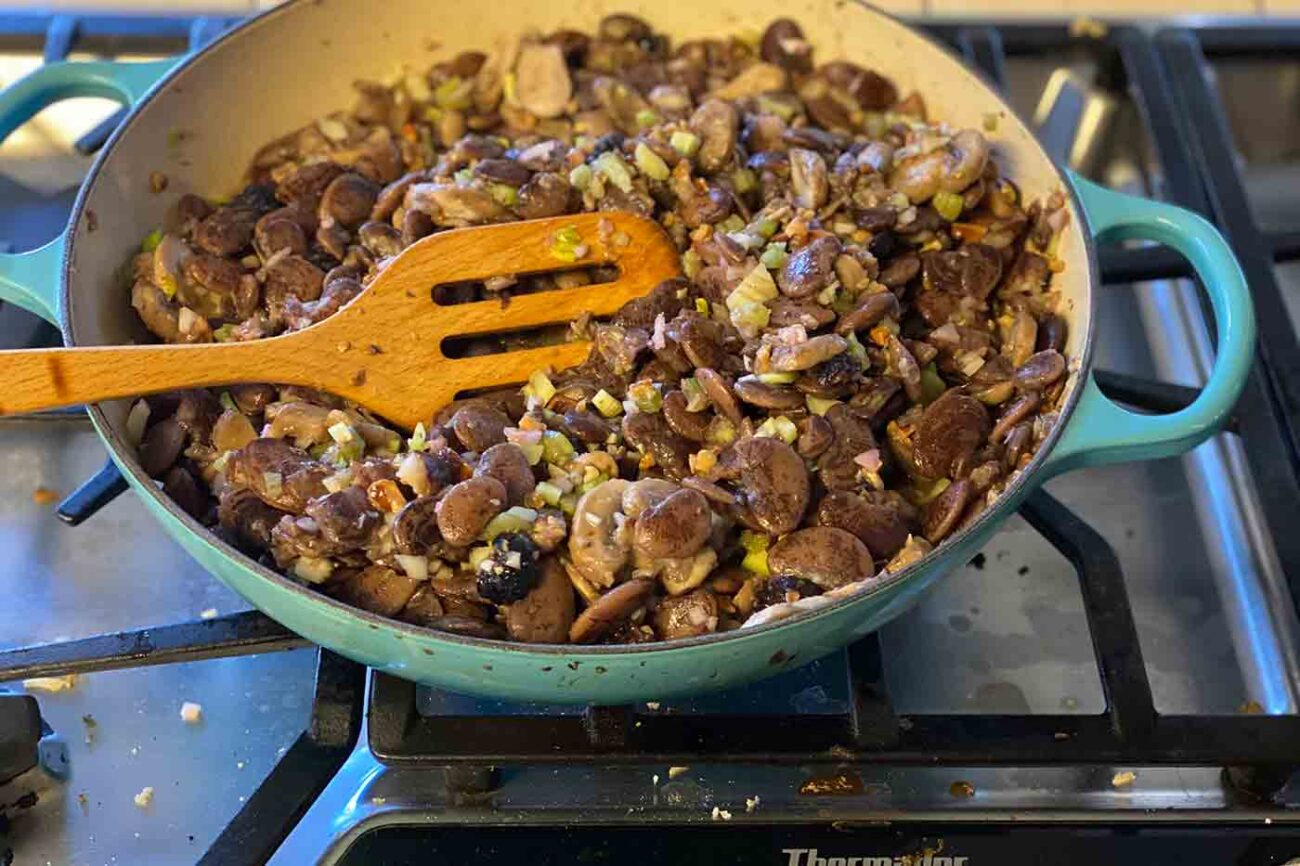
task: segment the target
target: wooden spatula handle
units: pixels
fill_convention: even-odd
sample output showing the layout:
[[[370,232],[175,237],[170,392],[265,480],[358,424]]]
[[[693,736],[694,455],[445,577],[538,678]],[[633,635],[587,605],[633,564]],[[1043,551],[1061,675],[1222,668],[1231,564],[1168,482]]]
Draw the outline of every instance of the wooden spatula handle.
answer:
[[[5,378],[0,390],[0,414],[14,414],[74,404],[195,387],[255,381],[270,381],[317,386],[326,384],[300,380],[312,372],[307,365],[295,365],[288,346],[281,347],[279,356],[267,347],[276,340],[241,343],[196,345],[133,346],[13,351],[0,352],[0,366]]]

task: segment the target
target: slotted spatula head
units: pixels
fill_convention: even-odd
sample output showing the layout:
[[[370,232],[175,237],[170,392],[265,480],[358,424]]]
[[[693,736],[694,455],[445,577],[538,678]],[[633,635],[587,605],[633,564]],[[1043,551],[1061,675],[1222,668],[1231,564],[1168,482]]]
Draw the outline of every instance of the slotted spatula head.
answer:
[[[391,261],[359,296],[333,316],[306,329],[263,340],[216,344],[91,347],[0,352],[7,387],[0,397],[0,415],[195,387],[254,382],[305,385],[349,398],[408,430],[463,392],[523,382],[538,368],[562,369],[582,362],[589,351],[588,342],[575,342],[473,357],[451,357],[446,346],[457,338],[502,334],[572,321],[582,314],[607,315],[680,273],[676,247],[655,222],[627,213],[609,212],[452,230],[417,241]],[[435,299],[434,287],[464,281],[579,269],[614,264],[620,276],[613,282],[472,303],[445,305]]]
[[[461,229],[434,234],[414,243],[388,264],[359,297],[330,319],[290,337],[324,340],[346,374],[325,387],[409,428],[463,392],[523,382],[538,368],[562,369],[583,362],[591,344],[581,341],[472,357],[449,357],[447,346],[453,339],[506,333],[571,322],[584,313],[603,317],[681,273],[677,249],[656,222],[626,212],[609,212]],[[607,265],[616,265],[620,276],[613,282],[461,304],[440,304],[435,299],[435,286],[505,275],[515,276]]]

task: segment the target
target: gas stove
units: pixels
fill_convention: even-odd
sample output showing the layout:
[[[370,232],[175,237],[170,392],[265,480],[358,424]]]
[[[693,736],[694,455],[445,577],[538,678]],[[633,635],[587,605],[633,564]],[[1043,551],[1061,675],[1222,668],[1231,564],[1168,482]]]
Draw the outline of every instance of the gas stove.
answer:
[[[919,23],[978,66],[1036,126],[1054,157],[1103,184],[1176,202],[1214,219],[1239,253],[1261,320],[1258,362],[1226,432],[1182,459],[1074,472],[1035,494],[984,550],[900,619],[846,651],[753,686],[689,700],[587,708],[505,704],[412,685],[312,647],[247,606],[189,560],[130,497],[79,410],[0,419],[0,588],[0,761],[0,863],[240,864],[506,862],[730,861],[811,866],[1025,863],[1281,863],[1300,852],[1298,599],[1300,595],[1300,195],[1300,27],[1200,23],[1184,26]],[[1212,346],[1201,299],[1183,262],[1163,249],[1103,247],[1097,380],[1114,399],[1153,413],[1186,406],[1203,380]],[[0,243],[29,249],[58,232],[91,155],[120,118],[108,104],[80,101],[49,110],[0,150]],[[234,22],[221,18],[0,16],[0,74],[7,82],[35,63],[71,56],[156,56],[195,48]],[[58,333],[18,309],[0,307],[0,346],[57,345]],[[23,680],[80,674],[70,689],[24,693]],[[203,705],[197,725],[180,720],[182,701]]]

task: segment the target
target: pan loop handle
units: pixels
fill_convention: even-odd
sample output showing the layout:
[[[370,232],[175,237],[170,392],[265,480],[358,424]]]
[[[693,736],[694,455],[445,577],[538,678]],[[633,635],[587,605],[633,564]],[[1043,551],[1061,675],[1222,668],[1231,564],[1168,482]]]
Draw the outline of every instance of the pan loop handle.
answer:
[[[1090,373],[1067,427],[1044,466],[1045,477],[1086,466],[1173,456],[1189,451],[1220,428],[1236,402],[1252,366],[1255,341],[1255,317],[1246,279],[1228,244],[1214,226],[1200,216],[1176,206],[1118,193],[1068,173],[1097,240],[1155,240],[1181,253],[1190,262],[1210,300],[1216,325],[1217,341],[1215,362],[1200,395],[1183,410],[1163,415],[1138,414],[1118,406],[1102,394]]]
[[[112,61],[58,62],[42,66],[0,91],[0,145],[17,129],[49,105],[65,99],[80,97],[98,97],[112,99],[127,106],[135,106],[180,60],[174,57],[150,62],[116,62]],[[60,270],[63,256],[64,238],[60,236],[41,248],[24,253],[0,255],[0,299],[15,304],[59,325]]]

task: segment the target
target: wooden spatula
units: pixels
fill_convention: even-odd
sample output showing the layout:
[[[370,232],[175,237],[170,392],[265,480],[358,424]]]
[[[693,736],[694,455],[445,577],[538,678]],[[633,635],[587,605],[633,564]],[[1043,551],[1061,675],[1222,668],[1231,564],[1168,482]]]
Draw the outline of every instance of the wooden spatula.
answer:
[[[306,329],[263,340],[212,344],[97,347],[0,352],[0,415],[194,387],[253,382],[304,385],[349,398],[408,430],[463,391],[523,382],[536,368],[565,368],[584,361],[590,344],[576,342],[474,357],[450,358],[444,353],[444,339],[492,334],[572,321],[584,312],[605,316],[680,272],[677,250],[655,222],[626,213],[608,212],[452,230],[431,235],[403,250],[356,299],[331,317]],[[621,273],[615,282],[517,296],[504,303],[499,299],[443,306],[434,300],[432,289],[437,285],[499,276],[566,270],[613,263]],[[573,228],[580,239],[572,262],[557,257],[557,233]]]

